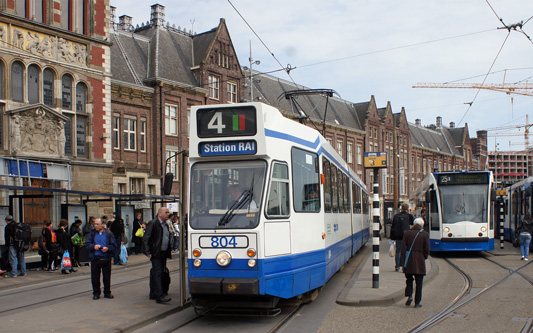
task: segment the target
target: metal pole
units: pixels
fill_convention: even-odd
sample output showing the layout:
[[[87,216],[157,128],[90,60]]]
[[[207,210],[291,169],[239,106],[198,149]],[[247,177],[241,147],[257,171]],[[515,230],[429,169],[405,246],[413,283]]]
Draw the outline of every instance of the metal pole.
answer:
[[[185,173],[186,160],[185,160],[188,154],[182,154],[181,168],[180,191],[180,208],[181,214],[179,223],[180,229],[179,261],[180,273],[180,306],[183,307],[187,300],[187,291],[186,268],[185,245],[185,230],[186,226],[184,225],[185,209],[185,179],[186,171]]]
[[[372,242],[373,246],[373,266],[372,273],[373,271],[372,280],[372,288],[379,288],[379,228],[380,224],[379,217],[379,169],[374,167],[374,173],[373,196],[373,238]]]
[[[500,196],[499,200],[496,202],[498,202],[499,210],[500,230],[500,249],[504,249],[504,203],[503,196]]]

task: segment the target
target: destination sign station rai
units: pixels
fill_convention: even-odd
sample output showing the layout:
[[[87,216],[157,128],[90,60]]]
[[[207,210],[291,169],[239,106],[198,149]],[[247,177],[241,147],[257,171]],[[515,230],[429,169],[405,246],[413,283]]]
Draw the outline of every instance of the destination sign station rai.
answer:
[[[205,108],[198,110],[197,115],[197,133],[199,138],[231,138],[248,136],[255,136],[257,132],[256,115],[256,109],[252,106],[245,107]],[[203,157],[210,156],[250,155],[257,154],[257,145],[256,140],[243,139],[243,140],[216,141],[202,142],[198,143],[198,154]]]

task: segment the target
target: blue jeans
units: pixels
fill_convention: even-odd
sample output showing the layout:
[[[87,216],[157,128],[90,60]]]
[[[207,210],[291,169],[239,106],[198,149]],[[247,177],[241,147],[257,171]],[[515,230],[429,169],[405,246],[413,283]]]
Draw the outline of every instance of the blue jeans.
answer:
[[[396,240],[396,245],[395,264],[395,269],[399,269],[404,266],[402,265],[404,264],[400,264],[400,258],[403,241],[404,240]]]
[[[22,276],[27,274],[26,269],[26,265],[24,256],[24,252],[18,251],[14,246],[10,246],[9,249],[9,257],[10,263],[12,267],[10,274],[11,277],[16,277],[18,272],[18,270],[17,266],[20,265],[21,272]]]
[[[529,247],[532,239],[532,235],[530,234],[525,234],[521,233],[519,236],[519,241],[521,253],[521,256],[525,258],[528,258],[529,251]]]

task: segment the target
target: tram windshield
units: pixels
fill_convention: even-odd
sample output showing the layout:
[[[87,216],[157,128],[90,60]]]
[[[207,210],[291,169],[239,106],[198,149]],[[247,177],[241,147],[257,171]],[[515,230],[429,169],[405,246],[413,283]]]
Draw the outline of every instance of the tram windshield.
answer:
[[[259,212],[263,190],[266,166],[266,162],[258,161],[241,161],[228,163],[198,163],[193,165],[191,170],[190,219],[190,226],[195,229],[240,229],[253,228],[258,225],[260,215]]]
[[[479,223],[488,221],[487,215],[488,185],[467,185],[469,186],[460,185],[456,186],[452,185],[450,186],[439,186],[442,211],[443,223],[454,223],[466,221],[475,222]]]

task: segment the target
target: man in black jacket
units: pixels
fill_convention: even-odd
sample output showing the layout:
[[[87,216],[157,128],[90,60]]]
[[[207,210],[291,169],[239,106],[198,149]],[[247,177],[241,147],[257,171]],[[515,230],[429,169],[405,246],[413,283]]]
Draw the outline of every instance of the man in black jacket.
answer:
[[[6,247],[9,252],[9,260],[11,267],[10,277],[16,278],[18,273],[18,266],[20,266],[21,272],[21,276],[27,275],[26,264],[25,262],[24,251],[18,248],[15,243],[15,235],[17,228],[17,222],[13,220],[13,216],[9,215],[4,219],[8,224],[5,228],[5,239]]]
[[[394,216],[391,228],[391,239],[396,241],[395,271],[399,271],[402,265],[400,265],[400,255],[402,247],[403,237],[404,232],[410,229],[413,224],[414,218],[408,211],[410,205],[404,202],[401,206],[401,211]]]
[[[163,290],[163,273],[166,266],[167,259],[171,257],[171,239],[172,235],[166,222],[170,213],[168,207],[161,207],[158,211],[157,217],[148,223],[143,239],[144,251],[147,257],[151,259],[153,277],[150,284],[150,299],[155,299],[157,303],[165,303],[170,301],[171,299],[165,296]]]

